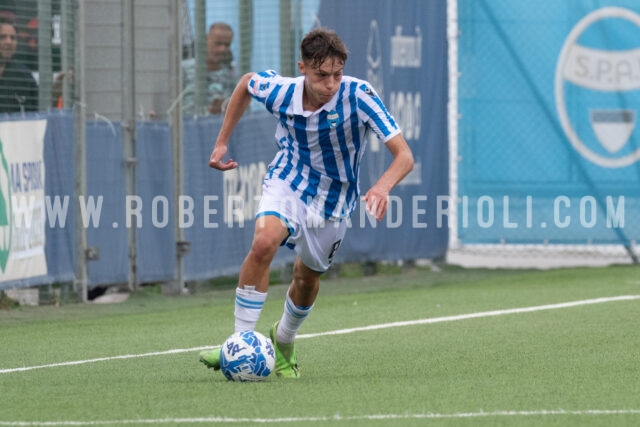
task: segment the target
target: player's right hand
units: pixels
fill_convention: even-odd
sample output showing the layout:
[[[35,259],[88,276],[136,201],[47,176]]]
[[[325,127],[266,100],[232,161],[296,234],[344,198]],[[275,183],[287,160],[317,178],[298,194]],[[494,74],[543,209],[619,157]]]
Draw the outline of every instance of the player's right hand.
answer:
[[[224,171],[236,168],[238,165],[238,163],[229,158],[226,162],[222,160],[227,152],[227,146],[223,144],[216,144],[212,153],[210,157],[209,163],[209,167],[223,171]]]

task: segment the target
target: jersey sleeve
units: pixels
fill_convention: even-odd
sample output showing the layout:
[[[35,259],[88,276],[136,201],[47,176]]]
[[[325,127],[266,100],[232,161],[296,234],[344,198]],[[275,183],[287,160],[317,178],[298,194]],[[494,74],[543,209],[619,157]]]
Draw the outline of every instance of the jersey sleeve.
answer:
[[[377,135],[379,139],[385,143],[401,132],[401,130],[394,118],[389,112],[376,92],[368,82],[363,81],[358,85],[357,96],[358,109],[361,120]]]
[[[275,88],[277,88],[283,79],[275,70],[266,70],[254,74],[248,84],[248,89],[253,99],[263,104],[269,108],[269,100],[271,95]],[[273,111],[269,110],[272,114]]]

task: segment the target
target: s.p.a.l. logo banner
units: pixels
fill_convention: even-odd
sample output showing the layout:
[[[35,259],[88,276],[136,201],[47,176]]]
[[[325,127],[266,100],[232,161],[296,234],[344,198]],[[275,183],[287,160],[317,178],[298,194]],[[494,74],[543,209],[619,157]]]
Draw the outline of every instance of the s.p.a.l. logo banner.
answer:
[[[555,83],[555,100],[559,120],[566,137],[581,156],[602,167],[613,168],[627,167],[640,160],[640,131],[637,126],[638,114],[640,110],[640,15],[628,9],[617,7],[605,7],[587,14],[575,25],[564,42],[556,68]]]

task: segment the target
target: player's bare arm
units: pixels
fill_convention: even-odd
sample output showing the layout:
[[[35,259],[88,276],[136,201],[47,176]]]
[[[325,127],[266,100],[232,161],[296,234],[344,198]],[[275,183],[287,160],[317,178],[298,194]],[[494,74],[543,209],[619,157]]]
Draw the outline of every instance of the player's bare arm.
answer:
[[[402,134],[398,134],[386,143],[387,147],[392,154],[394,159],[391,164],[375,184],[367,192],[363,198],[366,203],[366,207],[368,212],[375,216],[376,220],[381,221],[385,214],[388,206],[388,200],[390,191],[413,169],[414,161],[413,155]]]
[[[239,164],[231,159],[223,160],[227,153],[228,143],[230,137],[237,124],[251,102],[251,96],[248,90],[248,84],[255,73],[247,73],[240,78],[229,101],[220,132],[217,137],[216,142],[209,161],[209,166],[222,171],[233,169]]]

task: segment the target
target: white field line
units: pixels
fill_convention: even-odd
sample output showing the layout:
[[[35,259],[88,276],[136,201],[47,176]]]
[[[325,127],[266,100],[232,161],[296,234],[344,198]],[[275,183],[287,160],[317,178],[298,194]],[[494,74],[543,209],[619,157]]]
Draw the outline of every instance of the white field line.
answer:
[[[608,297],[545,305],[519,308],[498,310],[433,318],[421,319],[409,321],[402,321],[375,325],[323,332],[319,333],[298,335],[297,338],[312,338],[320,336],[347,334],[357,332],[408,326],[429,324],[488,317],[492,317],[512,314],[516,314],[567,308],[586,305],[605,303],[610,302],[636,300],[640,299],[640,295],[626,295],[624,296]]]
[[[315,422],[368,420],[372,421],[385,420],[430,419],[461,419],[499,417],[533,417],[566,416],[597,416],[640,415],[640,410],[634,409],[604,410],[570,410],[559,409],[555,410],[503,411],[483,412],[434,413],[400,414],[379,414],[352,416],[308,417],[256,418],[207,417],[189,418],[173,418],[113,420],[79,421],[42,421],[38,422],[18,421],[0,421],[0,426],[26,426],[30,427],[81,426],[149,424],[155,425],[164,424],[194,424],[198,423],[217,424],[225,424],[244,423],[259,424]]]
[[[640,299],[640,295],[622,295],[624,296],[608,297],[545,305],[471,313],[434,318],[421,319],[380,324],[309,334],[298,335],[296,339],[306,339],[324,336],[350,334],[357,332],[399,327],[429,324],[498,316],[567,308],[602,303],[636,300]],[[0,374],[4,374],[49,368],[79,365],[107,361],[166,355],[200,351],[219,347],[219,345],[181,349],[175,349],[164,351],[136,354],[121,355],[41,365],[14,368],[0,369]]]

